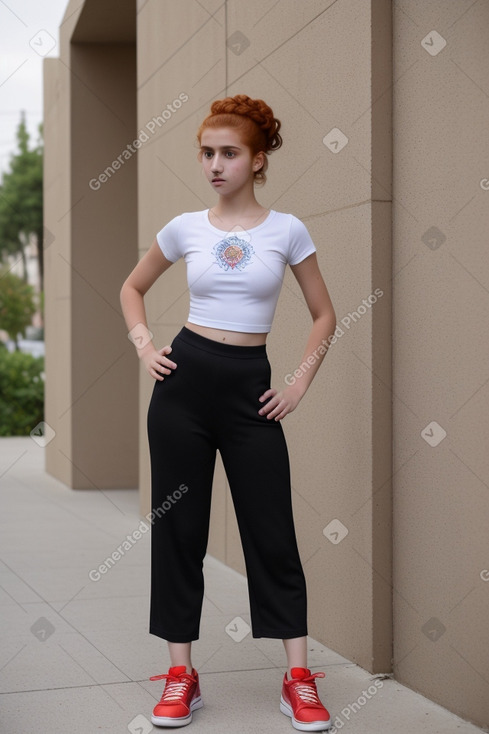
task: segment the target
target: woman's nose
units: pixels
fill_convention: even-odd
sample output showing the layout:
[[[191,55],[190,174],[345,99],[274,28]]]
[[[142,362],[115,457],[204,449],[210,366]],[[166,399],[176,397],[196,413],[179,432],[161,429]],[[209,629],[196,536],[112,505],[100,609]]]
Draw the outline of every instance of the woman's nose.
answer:
[[[213,160],[212,165],[212,171],[214,171],[218,172],[222,170],[222,165],[221,158],[217,155],[216,155]]]

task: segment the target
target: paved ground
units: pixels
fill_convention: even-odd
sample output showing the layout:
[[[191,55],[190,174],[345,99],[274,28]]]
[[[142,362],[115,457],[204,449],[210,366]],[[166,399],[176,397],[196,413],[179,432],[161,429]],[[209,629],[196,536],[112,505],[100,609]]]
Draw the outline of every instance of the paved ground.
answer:
[[[140,525],[136,490],[72,491],[44,472],[44,450],[28,437],[0,439],[0,610],[1,620],[0,667],[0,731],[4,734],[146,734],[166,729],[152,728],[149,719],[152,708],[161,695],[162,683],[148,681],[149,676],[167,672],[170,663],[165,642],[148,634],[149,578],[149,532],[135,533]],[[205,562],[206,593],[199,640],[193,643],[193,664],[199,670],[204,707],[196,712],[192,724],[181,731],[235,734],[294,732],[290,720],[279,711],[280,686],[287,662],[281,640],[253,639],[246,626],[250,622],[246,579],[207,555]],[[349,734],[476,734],[482,731],[391,679],[379,680],[309,637],[309,665],[313,672],[323,670],[327,678],[318,680],[319,695],[331,713],[337,729]],[[93,573],[128,537],[133,538],[123,556],[105,574]]]

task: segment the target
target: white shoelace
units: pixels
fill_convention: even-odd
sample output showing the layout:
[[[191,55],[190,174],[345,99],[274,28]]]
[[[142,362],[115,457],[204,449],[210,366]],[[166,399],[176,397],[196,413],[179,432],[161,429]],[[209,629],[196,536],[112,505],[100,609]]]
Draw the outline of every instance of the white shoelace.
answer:
[[[165,689],[163,693],[161,701],[166,701],[180,699],[185,693],[189,682],[187,679],[182,681],[171,681],[167,682]]]
[[[294,686],[296,692],[305,703],[314,704],[320,704],[319,698],[317,692],[316,686],[313,683],[303,684],[300,683]]]

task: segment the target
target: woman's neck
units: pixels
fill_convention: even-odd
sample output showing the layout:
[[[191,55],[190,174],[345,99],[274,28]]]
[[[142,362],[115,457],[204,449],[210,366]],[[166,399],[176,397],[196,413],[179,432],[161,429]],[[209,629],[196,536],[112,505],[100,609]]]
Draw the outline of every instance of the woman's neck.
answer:
[[[232,198],[220,195],[218,203],[210,209],[214,215],[223,219],[243,218],[256,216],[268,210],[257,202],[253,191],[246,190],[241,192],[237,192]]]

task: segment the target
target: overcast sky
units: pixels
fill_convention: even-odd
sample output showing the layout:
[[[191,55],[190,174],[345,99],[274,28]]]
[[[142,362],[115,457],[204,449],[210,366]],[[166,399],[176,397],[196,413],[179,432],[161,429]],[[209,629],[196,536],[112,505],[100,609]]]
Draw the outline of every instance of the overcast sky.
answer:
[[[43,109],[42,88],[42,61],[45,56],[59,56],[59,37],[58,30],[69,0],[0,0],[0,172],[4,172],[8,167],[9,157],[16,147],[15,131],[20,120],[21,110],[25,110],[28,130],[31,136],[31,145],[37,140],[37,126],[42,120]]]

